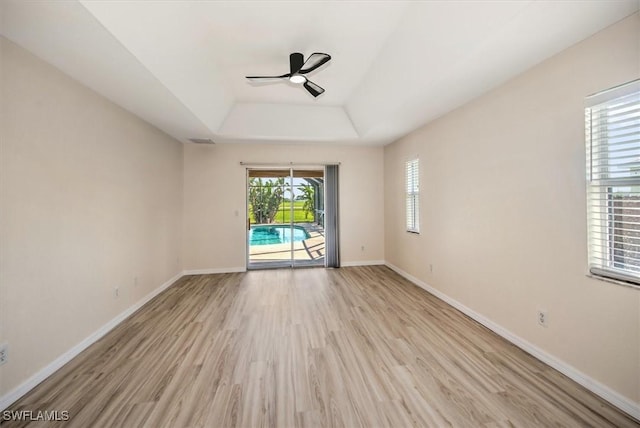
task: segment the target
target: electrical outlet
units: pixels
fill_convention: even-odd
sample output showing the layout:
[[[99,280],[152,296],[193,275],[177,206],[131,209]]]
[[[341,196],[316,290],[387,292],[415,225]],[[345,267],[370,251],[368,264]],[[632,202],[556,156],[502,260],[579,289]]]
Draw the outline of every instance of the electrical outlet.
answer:
[[[537,315],[537,319],[539,324],[544,327],[548,327],[548,321],[549,323],[548,314],[546,310],[538,310]]]
[[[116,287],[114,289],[114,297],[116,300],[119,296],[119,289],[120,288]]]
[[[0,344],[0,365],[2,365],[8,362],[8,343],[2,343],[4,344]]]

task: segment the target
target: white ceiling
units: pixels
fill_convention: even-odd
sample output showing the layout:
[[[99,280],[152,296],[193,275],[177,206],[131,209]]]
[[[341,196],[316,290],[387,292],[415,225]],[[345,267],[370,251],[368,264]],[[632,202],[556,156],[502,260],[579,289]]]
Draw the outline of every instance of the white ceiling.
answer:
[[[182,141],[192,138],[210,138],[218,142],[330,142],[356,144],[385,144],[484,93],[538,63],[640,9],[640,0],[460,1],[317,1],[313,2],[257,1],[35,1],[3,0],[1,4],[1,33],[96,91]],[[329,53],[333,60],[308,76],[327,91],[315,99],[301,88],[287,82],[255,85],[248,82],[243,76],[288,73],[288,55],[297,50],[307,56],[315,51]]]

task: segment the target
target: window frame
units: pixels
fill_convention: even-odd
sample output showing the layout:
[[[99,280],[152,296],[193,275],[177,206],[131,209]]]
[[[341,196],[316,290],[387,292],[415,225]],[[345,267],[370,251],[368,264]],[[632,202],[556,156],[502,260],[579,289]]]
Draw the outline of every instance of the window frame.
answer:
[[[635,116],[640,106],[640,79],[591,95],[585,99],[586,184],[588,266],[589,276],[607,281],[640,288],[640,217],[636,218],[631,210],[640,208],[640,176],[637,172],[636,162],[631,166],[623,165],[617,158],[623,150],[625,157],[633,158],[640,149],[640,115]],[[611,128],[612,124],[624,121],[624,128],[631,129],[627,135],[630,141],[620,141],[620,137],[615,135],[617,128]],[[629,115],[628,119],[617,119],[617,117]]]
[[[420,234],[420,181],[419,177],[420,173],[420,168],[419,159],[417,156],[406,161],[405,162],[405,179],[404,183],[405,189],[405,229],[407,233]]]

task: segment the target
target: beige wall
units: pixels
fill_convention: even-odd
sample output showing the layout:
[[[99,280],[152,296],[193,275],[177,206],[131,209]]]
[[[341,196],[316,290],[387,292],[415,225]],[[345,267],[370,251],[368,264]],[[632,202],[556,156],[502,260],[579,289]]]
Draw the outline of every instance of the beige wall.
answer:
[[[0,397],[17,386],[181,271],[180,261],[182,212],[182,144],[118,107],[1,37],[2,109],[0,184],[0,342],[9,342],[9,363],[0,367]],[[120,297],[114,298],[114,287],[119,287]]]
[[[583,99],[586,95],[638,78],[640,74],[640,19],[637,14],[567,50],[465,106],[433,122],[385,148],[385,255],[389,262],[633,401],[640,403],[640,290],[587,278],[585,184],[584,117]],[[421,164],[421,235],[404,233],[403,161],[418,154]],[[535,320],[537,309],[547,309],[549,316],[549,328],[540,327]]]
[[[184,159],[184,269],[189,270],[215,270],[244,269],[246,264],[246,169],[240,162],[258,162],[277,163],[302,162],[307,163],[340,162],[340,243],[342,263],[384,261],[383,227],[384,223],[383,172],[383,149],[379,147],[350,147],[318,144],[313,146],[277,145],[222,144],[210,146],[185,144]]]

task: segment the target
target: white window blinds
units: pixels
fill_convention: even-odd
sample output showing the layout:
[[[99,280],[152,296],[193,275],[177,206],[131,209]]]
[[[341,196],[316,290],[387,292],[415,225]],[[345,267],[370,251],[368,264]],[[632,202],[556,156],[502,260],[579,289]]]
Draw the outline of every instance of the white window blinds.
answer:
[[[587,106],[585,110],[587,169],[588,239],[589,267],[591,273],[640,285],[640,80],[591,96],[587,98]]]
[[[406,162],[406,230],[409,232],[419,233],[419,159],[414,159]]]

